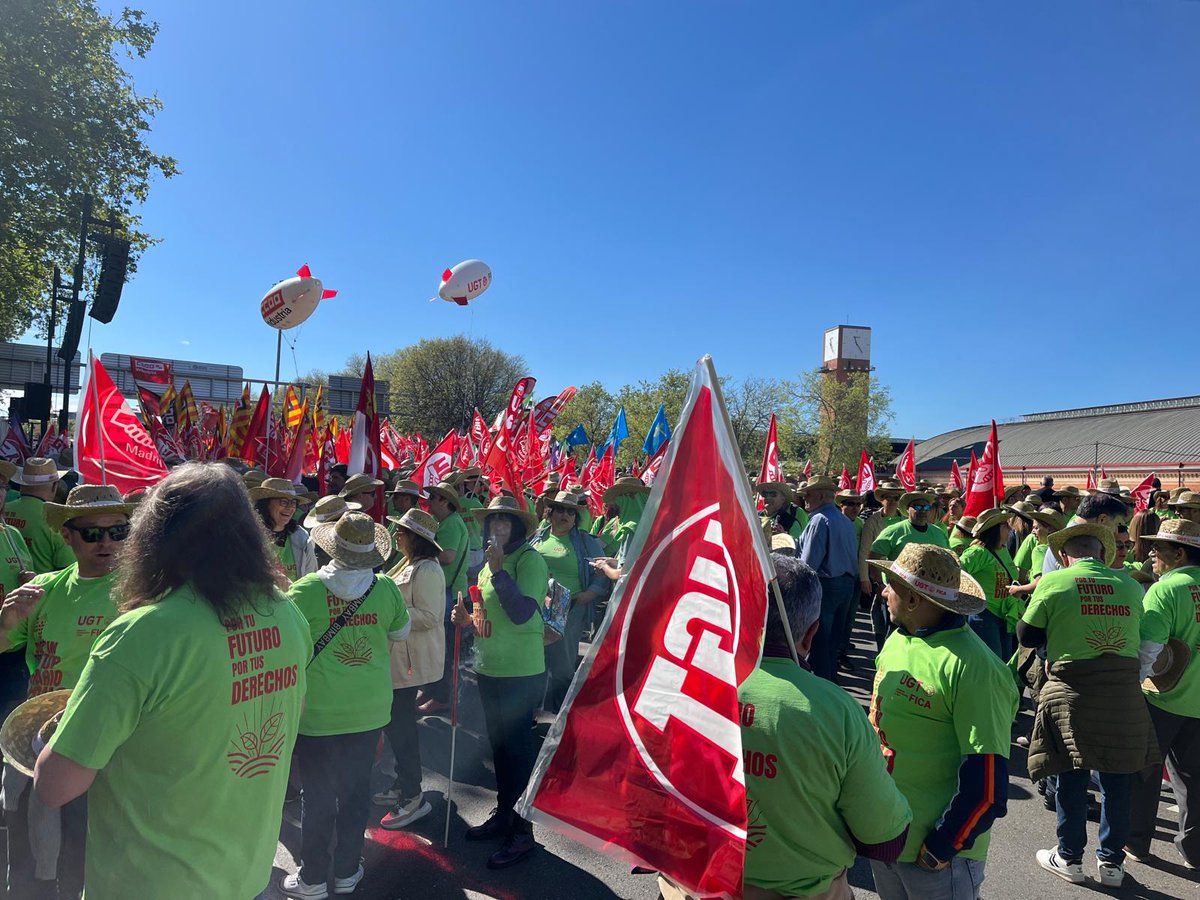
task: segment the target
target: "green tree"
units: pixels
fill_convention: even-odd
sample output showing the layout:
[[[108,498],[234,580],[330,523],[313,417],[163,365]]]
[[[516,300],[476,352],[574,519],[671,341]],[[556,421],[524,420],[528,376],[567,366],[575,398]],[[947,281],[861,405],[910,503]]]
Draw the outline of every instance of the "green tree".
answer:
[[[143,140],[161,103],[156,97],[139,95],[120,58],[143,58],[150,50],[159,27],[140,11],[126,8],[114,19],[100,12],[94,0],[4,0],[0,14],[0,195],[0,339],[11,339],[45,317],[53,265],[59,263],[68,275],[77,251],[79,222],[85,196],[96,197],[95,215],[118,215],[133,242],[131,271],[139,254],[155,240],[137,228],[141,218],[132,210],[146,199],[155,172],[169,178],[178,172],[175,159],[154,153]]]
[[[562,440],[578,425],[582,424],[589,438],[596,443],[601,443],[606,437],[619,408],[616,398],[598,380],[579,387],[576,394],[556,419],[552,430],[555,440]]]
[[[844,383],[818,370],[804,373],[795,389],[794,400],[799,411],[801,430],[814,436],[812,462],[817,472],[839,474],[843,466],[855,473],[863,449],[878,460],[890,457],[889,429],[893,419],[889,388],[865,373],[851,374]]]

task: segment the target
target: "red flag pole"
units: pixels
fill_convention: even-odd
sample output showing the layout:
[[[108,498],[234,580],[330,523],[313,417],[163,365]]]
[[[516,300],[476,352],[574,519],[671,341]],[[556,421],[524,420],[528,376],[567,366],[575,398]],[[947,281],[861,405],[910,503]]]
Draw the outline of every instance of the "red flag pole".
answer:
[[[462,626],[456,623],[455,628],[452,678],[451,713],[451,737],[450,758],[448,772],[448,784],[446,796],[446,816],[443,845],[444,849],[448,847],[448,842],[452,804],[451,800],[454,781],[454,765],[456,750],[456,736],[458,724],[459,692],[459,669]],[[469,588],[472,592],[473,604],[481,602],[481,598],[476,598],[475,593],[479,588]],[[457,603],[462,604],[462,592],[457,593]]]

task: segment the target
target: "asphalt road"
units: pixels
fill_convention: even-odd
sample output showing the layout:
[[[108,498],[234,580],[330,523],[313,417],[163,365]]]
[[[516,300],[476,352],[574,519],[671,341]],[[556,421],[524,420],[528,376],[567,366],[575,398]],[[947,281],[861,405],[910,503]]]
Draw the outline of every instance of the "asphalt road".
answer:
[[[628,867],[547,830],[536,829],[543,848],[509,871],[489,872],[485,864],[492,845],[465,843],[463,831],[487,818],[494,804],[494,785],[489,752],[473,685],[464,688],[464,725],[458,730],[456,776],[449,848],[442,847],[450,725],[442,718],[426,718],[421,729],[426,796],[434,806],[433,812],[404,833],[370,829],[366,852],[366,876],[354,895],[362,900],[391,900],[395,898],[494,898],[508,900],[543,898],[656,898],[658,894],[653,876],[631,875]],[[1116,890],[1101,888],[1095,878],[1095,862],[1090,859],[1089,882],[1073,887],[1038,868],[1035,851],[1055,845],[1053,813],[1046,811],[1025,771],[1025,750],[1013,745],[1008,815],[994,826],[983,895],[990,900],[1032,900],[1091,896],[1095,893],[1145,900],[1200,898],[1200,881],[1181,865],[1169,838],[1175,821],[1167,794],[1160,809],[1160,840],[1153,849],[1164,860],[1152,867],[1129,862],[1124,886]],[[854,660],[858,671],[845,677],[844,687],[866,705],[870,693],[874,649],[865,615],[857,624]],[[276,885],[284,873],[295,869],[293,857],[299,842],[299,829],[287,820],[300,811],[291,807],[285,820],[272,885],[265,896],[273,900],[284,897]],[[858,898],[876,898],[868,865],[860,863],[851,871],[851,883]],[[387,787],[386,754],[375,774],[379,788]],[[1029,711],[1022,711],[1019,733],[1027,733],[1033,725]],[[1097,824],[1090,823],[1090,849],[1095,847]]]

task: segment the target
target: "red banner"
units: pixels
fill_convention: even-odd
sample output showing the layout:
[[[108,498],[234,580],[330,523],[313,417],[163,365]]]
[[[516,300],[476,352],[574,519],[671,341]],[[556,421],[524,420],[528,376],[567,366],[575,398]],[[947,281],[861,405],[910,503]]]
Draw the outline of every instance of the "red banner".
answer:
[[[157,359],[133,357],[129,357],[131,373],[135,381],[149,382],[155,384],[168,385],[172,383],[172,370],[171,363]]]
[[[952,463],[950,477],[950,487],[962,492],[964,489],[964,482],[957,461],[953,459]]]
[[[838,486],[839,490],[849,490],[851,486],[851,481],[848,469],[844,464],[842,473],[839,477]]]
[[[485,461],[488,465],[498,469],[503,464],[503,457],[510,452],[510,440],[515,430],[515,425],[520,418],[525,397],[534,387],[535,379],[528,375],[517,382],[511,394],[507,408],[502,412],[500,424]]]
[[[1003,499],[1003,484],[999,472],[998,447],[998,436],[995,420],[992,421],[990,434],[982,457],[972,467],[965,502],[964,515],[977,516],[987,509],[999,506]]]
[[[518,806],[518,812],[595,847],[660,871],[695,894],[741,896],[747,818],[737,687],[758,664],[771,566],[713,371],[706,358],[701,364],[627,559],[628,574],[617,583],[607,617],[544,744],[531,782]]]
[[[5,459],[20,466],[28,458],[33,455],[21,427],[21,422],[17,416],[10,413],[7,431],[3,441],[0,441],[0,459]]]
[[[167,475],[167,471],[153,441],[133,412],[99,360],[90,354],[88,380],[83,389],[77,428],[76,466],[87,484],[112,484],[123,494],[151,487]]]
[[[1148,509],[1150,497],[1154,490],[1153,483],[1156,474],[1152,472],[1136,487],[1129,492],[1137,500],[1135,511],[1144,511]]]
[[[243,460],[251,464],[261,464],[265,463],[268,434],[270,405],[270,395],[265,384],[245,430],[240,450],[238,454]]]
[[[914,491],[916,488],[914,439],[911,439],[897,463],[896,472],[897,478],[906,491]]]
[[[776,415],[772,413],[770,417],[767,436],[764,448],[763,458],[758,481],[760,484],[769,482],[782,483],[784,478],[779,459],[777,437]]]
[[[869,490],[874,490],[876,485],[873,467],[865,449],[863,449],[861,455],[858,474],[856,480],[855,489],[857,493],[862,494]]]
[[[546,398],[539,402],[533,411],[533,418],[539,433],[544,433],[578,392],[576,387],[570,386],[556,396]]]
[[[420,461],[415,470],[409,477],[423,488],[436,484],[443,480],[452,470],[457,434],[456,430],[451,429],[442,440],[426,458]]]

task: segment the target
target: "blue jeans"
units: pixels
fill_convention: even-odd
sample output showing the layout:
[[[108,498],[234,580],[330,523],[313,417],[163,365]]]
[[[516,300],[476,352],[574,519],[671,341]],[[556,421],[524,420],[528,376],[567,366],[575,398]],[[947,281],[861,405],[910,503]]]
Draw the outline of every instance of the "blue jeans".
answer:
[[[873,860],[869,861],[880,900],[977,900],[985,875],[985,862],[955,857],[948,867],[939,872],[932,872],[921,868],[914,863],[899,862],[888,864]]]
[[[1115,865],[1121,864],[1125,857],[1124,847],[1129,839],[1131,831],[1131,793],[1135,774],[1098,773],[1101,790],[1101,815],[1097,856],[1100,861]],[[1059,774],[1056,794],[1057,814],[1058,855],[1066,862],[1082,862],[1087,840],[1087,821],[1088,787],[1091,777],[1090,770],[1077,769]]]
[[[1007,622],[985,609],[976,616],[969,617],[969,625],[998,658],[1007,663],[1013,654],[1011,638],[1007,630]]]
[[[820,626],[813,640],[808,659],[809,664],[815,674],[830,681],[835,681],[837,659],[848,616],[852,616],[857,588],[857,576],[852,574],[830,578],[820,577],[820,583],[822,588],[821,609],[819,620]]]

